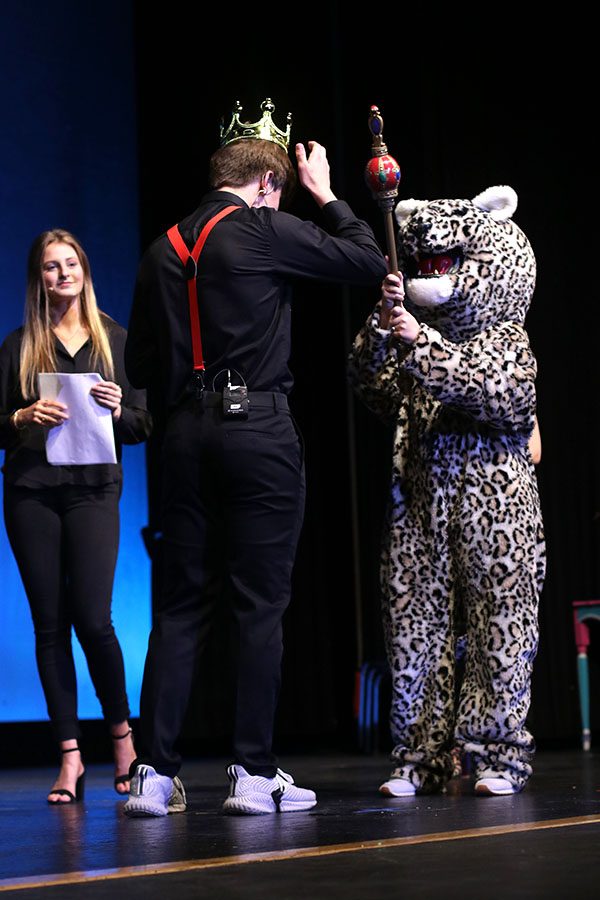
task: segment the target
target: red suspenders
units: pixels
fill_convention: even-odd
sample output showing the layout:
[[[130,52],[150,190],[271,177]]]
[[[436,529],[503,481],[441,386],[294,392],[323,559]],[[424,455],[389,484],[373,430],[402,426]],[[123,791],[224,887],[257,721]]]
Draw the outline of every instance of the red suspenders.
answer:
[[[197,295],[197,285],[198,259],[208,236],[213,227],[223,218],[241,207],[234,205],[224,208],[207,222],[203,228],[194,247],[190,253],[182,237],[176,224],[167,231],[167,236],[184,266],[187,282],[193,355],[193,368],[199,387],[203,390],[203,373],[205,369],[202,348]]]

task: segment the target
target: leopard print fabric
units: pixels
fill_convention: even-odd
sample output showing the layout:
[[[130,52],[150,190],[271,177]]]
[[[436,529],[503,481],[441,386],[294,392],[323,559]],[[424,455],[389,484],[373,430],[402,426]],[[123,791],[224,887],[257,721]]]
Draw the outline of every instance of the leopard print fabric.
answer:
[[[535,471],[527,444],[534,425],[536,364],[524,325],[535,283],[535,259],[527,238],[510,219],[517,197],[507,188],[510,212],[494,188],[472,200],[439,200],[398,210],[398,258],[405,276],[406,306],[421,323],[420,335],[412,346],[391,339],[390,332],[379,328],[378,305],[357,335],[349,357],[349,381],[364,404],[395,429],[391,483],[385,524],[380,574],[385,641],[392,678],[391,728],[396,775],[411,781],[420,792],[439,790],[452,774],[452,748],[457,744],[471,754],[475,777],[502,777],[520,790],[531,775],[534,741],[526,726],[532,667],[538,642],[537,605],[545,574],[545,545]],[[458,703],[455,698],[455,662],[459,623],[467,638],[467,654]]]

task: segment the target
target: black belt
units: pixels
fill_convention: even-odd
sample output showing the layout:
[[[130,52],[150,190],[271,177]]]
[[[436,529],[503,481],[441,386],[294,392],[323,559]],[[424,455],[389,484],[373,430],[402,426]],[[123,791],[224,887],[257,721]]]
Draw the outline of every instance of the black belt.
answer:
[[[280,392],[249,391],[248,395],[249,407],[259,407],[288,410],[288,396]],[[220,407],[223,401],[221,392],[204,391],[201,400],[197,401],[207,407]]]

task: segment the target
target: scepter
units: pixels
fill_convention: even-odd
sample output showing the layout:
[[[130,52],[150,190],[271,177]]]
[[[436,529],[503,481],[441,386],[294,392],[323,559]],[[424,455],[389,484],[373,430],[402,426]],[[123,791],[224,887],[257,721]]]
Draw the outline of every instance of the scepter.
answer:
[[[384,220],[388,259],[390,272],[398,274],[398,265],[392,212],[396,201],[401,175],[400,165],[388,152],[388,148],[383,141],[383,119],[377,106],[373,105],[370,109],[370,113],[368,125],[372,136],[372,158],[367,164],[364,175],[367,185],[384,216]],[[382,305],[380,316],[380,327],[387,328],[389,323],[389,308]]]

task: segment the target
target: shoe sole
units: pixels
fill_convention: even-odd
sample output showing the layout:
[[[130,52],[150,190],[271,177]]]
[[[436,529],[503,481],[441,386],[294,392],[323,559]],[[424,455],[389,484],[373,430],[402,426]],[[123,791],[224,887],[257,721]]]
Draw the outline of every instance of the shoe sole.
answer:
[[[415,797],[416,793],[416,790],[403,792],[395,792],[386,786],[380,786],[379,791],[382,795],[392,797]]]
[[[491,790],[487,785],[475,785],[475,794],[481,796],[511,796],[519,792],[514,789],[495,790]]]
[[[133,806],[129,800],[123,810],[125,815],[129,817],[162,817],[168,815],[169,810],[165,808],[164,810],[146,803],[141,802],[137,802]]]
[[[273,801],[269,798],[265,797],[263,803],[262,798],[258,800],[253,800],[249,798],[239,797],[227,798],[223,805],[224,812],[235,815],[268,815],[268,814],[305,811],[314,807],[317,803],[316,798],[314,801],[288,802],[282,801],[279,806],[279,811]]]

